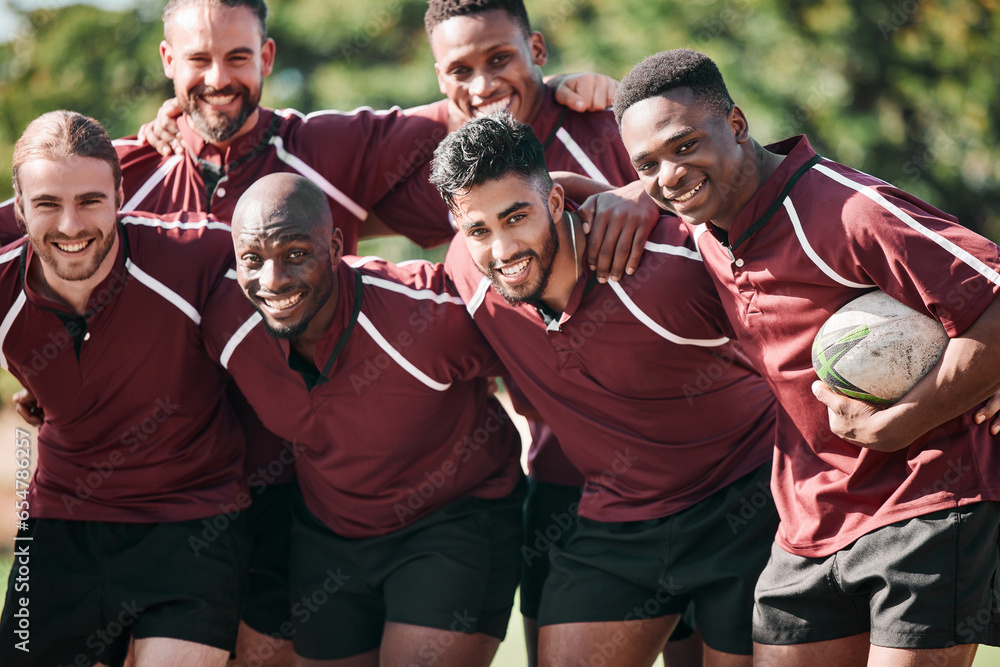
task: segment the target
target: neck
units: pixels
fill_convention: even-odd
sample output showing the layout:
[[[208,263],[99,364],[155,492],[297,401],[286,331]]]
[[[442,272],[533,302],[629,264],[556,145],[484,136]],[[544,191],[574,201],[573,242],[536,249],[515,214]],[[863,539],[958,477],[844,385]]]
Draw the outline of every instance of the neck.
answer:
[[[83,280],[67,280],[60,277],[36,255],[28,268],[26,278],[29,285],[33,290],[50,300],[64,304],[74,313],[81,316],[85,314],[90,297],[94,289],[107,278],[115,264],[120,243],[120,236],[116,227],[113,245],[92,276]]]
[[[576,214],[564,211],[561,219],[556,225],[560,243],[558,252],[552,268],[549,283],[541,300],[554,311],[560,313],[564,312],[582,271],[582,263],[585,259],[586,236],[583,234],[581,222]]]
[[[738,206],[729,217],[722,219],[713,219],[712,222],[715,226],[727,231],[730,230],[736,217],[776,170],[783,160],[785,156],[773,153],[767,150],[751,137],[748,143],[746,159],[752,162],[753,168],[746,180],[746,189]]]
[[[302,356],[311,362],[315,363],[315,356],[319,341],[323,338],[332,326],[336,315],[340,292],[341,283],[337,267],[334,266],[334,282],[330,296],[322,307],[311,320],[304,333],[290,341],[291,346]]]

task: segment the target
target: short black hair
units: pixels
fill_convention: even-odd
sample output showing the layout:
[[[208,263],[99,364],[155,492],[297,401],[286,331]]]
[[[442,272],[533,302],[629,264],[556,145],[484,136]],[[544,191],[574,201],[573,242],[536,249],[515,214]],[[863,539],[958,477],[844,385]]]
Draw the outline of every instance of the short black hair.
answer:
[[[527,12],[522,0],[429,0],[428,5],[424,18],[426,32],[429,38],[433,30],[437,25],[453,17],[473,15],[494,10],[500,10],[509,14],[523,29],[525,35],[530,34],[531,30]]]
[[[264,0],[168,0],[163,12],[164,36],[169,42],[168,26],[175,12],[182,7],[192,5],[208,4],[233,8],[238,7],[246,7],[251,10],[259,21],[262,41],[267,39],[266,21],[268,14],[268,9]]]
[[[449,209],[455,213],[455,197],[466,195],[472,187],[503,178],[513,172],[534,185],[546,195],[552,188],[552,181],[546,165],[543,146],[530,126],[519,122],[506,110],[488,116],[475,118],[447,136],[436,148],[431,168],[431,182],[437,187]]]
[[[711,107],[721,115],[726,115],[732,110],[734,103],[728,91],[721,73],[715,63],[705,54],[688,49],[675,49],[658,53],[648,57],[633,68],[622,81],[615,94],[614,109],[615,118],[620,128],[623,114],[633,105],[646,99],[660,95],[677,88],[690,87],[697,101]]]

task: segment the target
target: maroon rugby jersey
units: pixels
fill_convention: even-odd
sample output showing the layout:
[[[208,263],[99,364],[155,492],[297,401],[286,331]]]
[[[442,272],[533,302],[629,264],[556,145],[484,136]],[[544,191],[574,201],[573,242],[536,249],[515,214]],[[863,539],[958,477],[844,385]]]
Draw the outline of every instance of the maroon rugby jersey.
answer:
[[[589,270],[582,274],[561,317],[547,321],[532,304],[509,305],[474,265],[461,235],[454,239],[445,265],[480,329],[528,399],[557,436],[566,456],[586,478],[578,514],[597,521],[616,522],[661,518],[687,508],[772,459],[774,444],[774,397],[761,377],[743,363],[742,353],[728,339],[729,323],[688,228],[673,217],[663,216],[652,234],[637,273],[602,285]]]
[[[877,527],[949,507],[1000,497],[1000,449],[985,425],[974,425],[971,411],[934,429],[905,449],[890,454],[862,448],[835,437],[830,430],[827,409],[809,389],[816,377],[811,364],[811,342],[825,320],[847,302],[875,288],[941,321],[950,336],[961,335],[991,303],[1000,286],[1000,252],[995,244],[960,226],[953,217],[880,180],[818,156],[803,135],[767,147],[786,158],[736,218],[728,235],[716,227],[698,237],[698,243],[745,349],[772,386],[782,406],[772,485],[781,520],[777,541],[786,550],[808,558],[829,555]]]
[[[348,258],[339,265],[340,291],[334,323],[318,344],[311,377],[286,341],[272,338],[234,280],[223,286],[211,301],[210,315],[203,322],[207,346],[228,370],[269,429],[301,445],[296,472],[308,508],[329,527],[343,537],[356,538],[389,533],[465,495],[496,498],[509,494],[518,483],[520,442],[516,428],[496,400],[488,398],[486,377],[502,372],[499,361],[478,332],[460,299],[447,291],[442,266],[420,261],[397,266],[375,258]]]
[[[45,407],[46,419],[38,435],[38,463],[29,494],[31,518],[133,522],[184,521],[218,514],[242,492],[243,438],[233,412],[224,398],[227,376],[206,354],[199,328],[207,297],[229,268],[232,241],[228,226],[183,213],[163,219],[144,214],[119,216],[119,249],[112,273],[93,291],[84,318],[32,291],[24,279],[27,265],[38,260],[26,238],[0,250],[0,366],[10,371]]]
[[[277,172],[295,172],[309,178],[326,193],[348,251],[356,251],[360,226],[370,208],[428,157],[446,133],[446,126],[419,116],[408,116],[397,110],[376,112],[364,107],[353,112],[321,111],[304,116],[295,110],[274,110],[261,107],[256,127],[222,151],[207,142],[190,127],[184,117],[177,119],[181,134],[191,152],[165,157],[148,145],[142,145],[134,137],[115,141],[122,167],[125,199],[121,210],[155,211],[162,214],[178,211],[208,212],[228,222],[241,194],[261,176]],[[13,240],[23,234],[14,220],[11,202],[0,205],[0,242]],[[419,228],[422,217],[420,209],[401,207],[398,224],[404,236],[411,221]]]
[[[542,107],[532,124],[533,130],[545,147],[546,163],[550,171],[567,171],[587,176],[597,181],[619,187],[636,180],[637,176],[624,147],[612,111],[578,113],[556,102],[554,90],[549,86]],[[403,196],[394,195],[376,206],[376,211],[386,224],[398,232],[419,235],[418,242],[428,247],[450,241],[455,232],[449,213],[438,191],[429,181],[429,163],[399,189]],[[529,419],[532,443],[528,453],[528,471],[533,478],[544,482],[579,486],[582,482],[582,475],[568,464],[553,433],[544,423]],[[448,99],[406,112],[424,116],[446,126],[448,121]],[[425,212],[426,227],[415,229],[404,215],[408,207],[414,206]],[[510,393],[518,406],[516,385]],[[406,229],[398,223],[406,221]]]

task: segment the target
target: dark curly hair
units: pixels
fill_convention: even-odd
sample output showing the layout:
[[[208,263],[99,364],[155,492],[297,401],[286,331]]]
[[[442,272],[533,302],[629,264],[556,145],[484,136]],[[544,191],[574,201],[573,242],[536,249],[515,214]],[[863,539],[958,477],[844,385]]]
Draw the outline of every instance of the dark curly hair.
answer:
[[[501,10],[507,13],[523,28],[525,35],[531,32],[529,19],[523,1],[517,0],[429,0],[424,19],[426,32],[430,36],[434,28],[439,24],[453,17],[460,16],[474,15],[494,10]]]
[[[455,198],[467,194],[472,187],[491,181],[500,179],[512,172],[532,183],[547,197],[552,188],[552,182],[547,169],[543,147],[530,126],[519,122],[509,112],[503,111],[472,120],[446,137],[437,147],[432,164],[430,181],[437,187],[449,209],[455,212]]]
[[[690,87],[696,100],[723,115],[727,115],[734,105],[721,74],[715,63],[704,54],[687,48],[660,52],[648,57],[633,68],[623,80],[615,94],[614,113],[620,128],[623,114],[634,104],[677,88]]]

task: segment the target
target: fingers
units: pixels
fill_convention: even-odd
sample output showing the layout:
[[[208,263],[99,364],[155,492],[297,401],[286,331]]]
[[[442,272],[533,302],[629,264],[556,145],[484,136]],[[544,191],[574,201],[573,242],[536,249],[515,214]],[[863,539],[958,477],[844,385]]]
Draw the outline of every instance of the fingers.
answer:
[[[180,136],[180,132],[176,120],[182,113],[180,106],[175,98],[171,98],[163,103],[158,111],[156,119],[151,123],[144,125],[140,129],[140,138],[164,156],[183,153],[184,148]]]
[[[619,225],[605,225],[604,230],[604,236],[599,249],[596,268],[597,279],[599,283],[605,283],[617,268],[616,280],[620,279],[624,267],[626,254],[629,250],[631,237],[623,233]],[[588,242],[596,244],[599,238],[592,234]]]
[[[822,403],[832,410],[833,410],[840,404],[842,397],[835,392],[820,380],[817,380],[812,383],[811,388],[816,398]]]
[[[976,412],[974,416],[975,423],[980,424],[984,423],[991,418],[997,416],[1000,411],[1000,392],[993,396],[981,407]],[[990,432],[993,436],[1000,434],[1000,417],[997,417],[990,426]]]
[[[44,421],[44,412],[33,395],[26,390],[21,390],[12,395],[16,413],[20,416],[29,424],[36,427],[40,427]]]
[[[584,111],[587,107],[587,100],[591,98],[593,94],[593,82],[584,77],[581,82],[581,75],[574,75],[563,80],[557,89],[555,96],[558,103],[568,107],[577,111]]]

